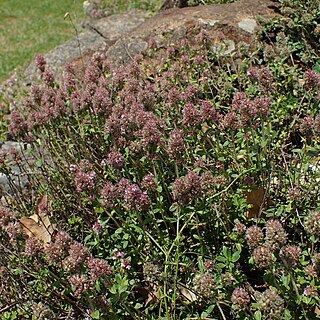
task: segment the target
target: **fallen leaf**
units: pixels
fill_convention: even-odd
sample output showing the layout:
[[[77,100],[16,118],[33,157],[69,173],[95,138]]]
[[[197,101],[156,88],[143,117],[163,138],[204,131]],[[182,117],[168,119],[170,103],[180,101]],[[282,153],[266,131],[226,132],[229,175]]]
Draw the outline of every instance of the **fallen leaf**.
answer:
[[[26,233],[29,237],[35,237],[40,240],[45,244],[50,243],[52,235],[54,231],[54,228],[50,221],[48,214],[50,209],[50,201],[47,195],[44,195],[39,201],[36,206],[36,214],[31,215],[30,217],[24,216],[19,219],[20,224]]]
[[[150,283],[150,285],[147,291],[148,291],[147,300],[145,302],[145,306],[146,306],[151,302],[155,302],[159,300],[159,296],[158,289],[157,285],[153,283]]]
[[[316,305],[315,309],[315,313],[317,318],[320,318],[320,310]]]
[[[19,221],[26,233],[29,237],[35,237],[40,240],[44,242],[45,244],[51,242],[51,235],[47,229],[43,224],[39,223],[38,223],[31,217],[33,216],[29,217],[23,216],[25,217],[20,218]]]
[[[51,207],[51,201],[48,196],[47,194],[44,194],[38,202],[36,206],[36,213],[39,214],[46,214],[50,211]]]
[[[189,302],[193,302],[197,300],[197,297],[195,293],[190,290],[185,286],[183,285],[179,285],[178,283],[178,286],[177,286],[179,290],[183,297],[187,299]]]
[[[249,218],[261,216],[261,211],[264,205],[267,203],[266,198],[266,190],[262,187],[259,188],[251,191],[250,192],[244,191],[244,193],[247,199],[247,203],[251,205],[251,208],[248,209],[248,212],[247,217]]]

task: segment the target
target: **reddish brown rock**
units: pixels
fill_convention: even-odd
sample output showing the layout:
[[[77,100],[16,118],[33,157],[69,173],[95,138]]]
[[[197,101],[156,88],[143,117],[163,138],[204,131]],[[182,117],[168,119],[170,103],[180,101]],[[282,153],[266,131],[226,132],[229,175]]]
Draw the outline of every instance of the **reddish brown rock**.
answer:
[[[136,12],[124,13],[104,18],[88,26],[86,31],[80,34],[79,39],[73,39],[45,55],[46,60],[56,75],[61,73],[65,64],[71,62],[78,66],[78,70],[82,69],[82,65],[97,51],[105,53],[115,66],[129,62],[137,53],[147,48],[148,41],[153,37],[160,46],[165,46],[189,35],[191,30],[200,24],[205,25],[217,42],[219,47],[219,39],[223,38],[227,46],[225,53],[231,53],[239,42],[251,43],[254,38],[254,31],[259,27],[258,18],[269,19],[277,14],[276,2],[269,0],[242,0],[231,4],[221,4],[181,8],[177,8],[161,11],[157,14],[148,18],[148,13]],[[26,71],[27,76],[34,79],[35,67],[31,66]]]
[[[159,12],[157,15],[149,19],[125,36],[120,39],[112,46],[107,51],[107,56],[117,65],[126,63],[138,52],[146,48],[149,39],[154,38],[158,43],[161,46],[187,36],[189,30],[200,24],[205,25],[209,30],[214,38],[221,38],[222,33],[223,39],[227,42],[229,47],[228,52],[232,51],[240,41],[250,43],[254,40],[254,32],[259,26],[258,18],[270,19],[277,14],[277,8],[274,1],[268,0],[243,0],[229,4],[221,4],[182,8],[176,8]]]

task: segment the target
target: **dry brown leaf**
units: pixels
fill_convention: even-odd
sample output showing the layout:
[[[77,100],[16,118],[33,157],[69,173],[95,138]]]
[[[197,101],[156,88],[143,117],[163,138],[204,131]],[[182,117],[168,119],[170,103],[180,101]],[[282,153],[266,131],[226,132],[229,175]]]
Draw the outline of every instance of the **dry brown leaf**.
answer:
[[[36,214],[34,214],[29,217],[24,216],[19,219],[20,224],[26,233],[29,237],[35,237],[40,240],[46,244],[51,242],[51,237],[54,231],[54,228],[49,219],[48,213],[50,209],[50,201],[47,195],[44,195],[39,201],[36,207]]]
[[[261,210],[266,202],[266,196],[265,198],[266,190],[262,187],[259,188],[251,191],[250,192],[244,191],[244,193],[247,199],[247,203],[252,205],[250,209],[248,211],[247,217],[249,218],[261,216]]]
[[[315,309],[315,313],[317,318],[320,318],[320,310],[316,305]]]
[[[38,202],[36,206],[36,213],[39,214],[46,214],[50,211],[51,207],[51,201],[46,193],[40,199]]]
[[[30,218],[25,216],[21,218],[20,217],[19,221],[26,233],[29,237],[35,237],[45,243],[50,243],[51,241],[51,235],[47,229],[43,224],[35,222],[30,216]]]
[[[150,285],[147,290],[148,291],[147,300],[145,302],[145,306],[146,306],[151,302],[155,302],[159,300],[159,296],[158,289],[157,285],[153,283],[150,283]]]
[[[186,287],[182,285],[178,285],[178,288],[183,297],[186,298],[189,302],[193,302],[197,300],[197,298],[196,294],[191,291]]]

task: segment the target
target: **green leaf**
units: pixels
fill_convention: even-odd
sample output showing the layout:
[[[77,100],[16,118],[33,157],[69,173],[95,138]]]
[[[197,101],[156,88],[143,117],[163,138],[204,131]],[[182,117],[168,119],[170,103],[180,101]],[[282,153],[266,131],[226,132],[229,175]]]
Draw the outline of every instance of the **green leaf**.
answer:
[[[42,163],[42,159],[38,159],[36,162],[37,167],[41,167],[43,162]]]
[[[208,315],[209,317],[215,307],[215,305],[210,305],[205,311],[201,313],[201,319],[204,319],[208,317]]]
[[[217,256],[216,259],[218,261],[222,262],[226,262],[229,260],[225,257],[221,256]]]
[[[100,319],[100,311],[97,310],[95,311],[91,314],[91,318],[96,319]]]
[[[285,320],[289,320],[293,318],[292,317],[290,312],[287,308],[284,313],[285,319]]]
[[[261,311],[256,311],[254,314],[254,319],[257,320],[261,320],[262,318],[262,316]]]
[[[282,275],[281,278],[283,285],[287,288],[285,289],[289,289],[290,286],[289,285],[291,280],[290,278],[290,274],[286,275]]]
[[[239,251],[235,251],[237,252],[233,253],[232,258],[232,262],[237,262],[239,260],[240,256],[240,252]]]
[[[204,273],[204,267],[203,258],[204,257],[200,256],[198,258],[198,267],[200,272],[203,273]]]

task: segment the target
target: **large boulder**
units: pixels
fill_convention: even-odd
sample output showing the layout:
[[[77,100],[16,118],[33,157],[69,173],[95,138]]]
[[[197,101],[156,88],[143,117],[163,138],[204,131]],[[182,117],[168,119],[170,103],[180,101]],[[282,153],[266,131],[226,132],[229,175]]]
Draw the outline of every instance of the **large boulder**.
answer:
[[[228,4],[219,4],[193,7],[177,8],[161,11],[157,14],[152,16],[148,13],[139,11],[132,11],[107,17],[87,24],[85,31],[78,36],[46,54],[45,58],[49,66],[56,75],[60,75],[66,63],[75,63],[80,70],[94,52],[104,52],[115,66],[126,63],[132,59],[137,53],[147,48],[149,39],[153,38],[161,46],[187,36],[189,30],[200,24],[206,25],[214,37],[221,40],[221,33],[223,39],[228,45],[228,53],[235,49],[239,42],[251,43],[254,38],[254,32],[259,26],[258,18],[269,19],[276,15],[278,10],[274,1],[270,0],[243,0]],[[31,81],[37,73],[33,63],[24,73]]]
[[[76,62],[82,65],[86,64],[87,60],[91,57],[94,52],[101,51],[105,51],[117,41],[121,37],[125,35],[143,23],[146,19],[150,17],[150,13],[148,12],[134,10],[113,15],[100,19],[86,22],[84,25],[84,30],[78,34],[78,36],[57,47],[44,55],[46,61],[48,66],[55,75],[61,75],[65,65],[68,63]],[[36,78],[37,74],[35,63],[31,63],[24,72],[27,82],[31,82]]]
[[[107,51],[107,57],[117,65],[129,62],[135,54],[147,48],[148,41],[152,38],[161,46],[164,46],[188,36],[188,30],[192,29],[199,24],[205,25],[213,37],[217,39],[216,46],[220,47],[219,38],[228,44],[227,52],[230,53],[240,41],[250,44],[255,38],[254,34],[259,26],[258,18],[267,19],[274,17],[277,13],[278,9],[275,5],[274,1],[268,0],[243,0],[229,4],[219,4],[193,7],[177,8],[161,11],[156,15],[139,26],[124,36],[120,37]]]

